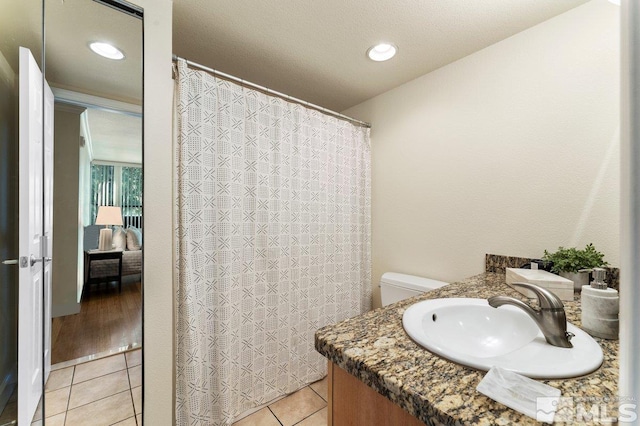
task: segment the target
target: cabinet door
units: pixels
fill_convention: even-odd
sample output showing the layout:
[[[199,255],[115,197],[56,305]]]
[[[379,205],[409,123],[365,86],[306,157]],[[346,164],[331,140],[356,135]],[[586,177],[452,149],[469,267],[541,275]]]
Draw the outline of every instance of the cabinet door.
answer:
[[[328,392],[329,404],[328,422],[329,426],[368,426],[372,425],[381,426],[414,426],[425,425],[423,423],[383,396],[329,360],[328,368],[329,376]]]

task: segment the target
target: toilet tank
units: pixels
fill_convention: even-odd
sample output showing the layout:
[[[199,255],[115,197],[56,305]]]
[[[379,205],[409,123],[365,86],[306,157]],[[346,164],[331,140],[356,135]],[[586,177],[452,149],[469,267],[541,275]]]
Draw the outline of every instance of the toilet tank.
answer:
[[[415,296],[434,289],[447,285],[448,283],[432,279],[392,272],[387,272],[382,275],[380,284],[381,292],[381,297],[382,307],[410,297]]]

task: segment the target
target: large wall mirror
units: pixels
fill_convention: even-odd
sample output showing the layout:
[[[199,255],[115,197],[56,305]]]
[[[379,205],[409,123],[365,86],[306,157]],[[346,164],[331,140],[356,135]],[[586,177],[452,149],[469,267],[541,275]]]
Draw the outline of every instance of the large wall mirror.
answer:
[[[113,424],[123,421],[142,425],[142,263],[144,224],[142,209],[143,185],[142,144],[143,48],[141,11],[124,2],[84,0],[12,0],[3,2],[0,17],[0,159],[2,163],[0,182],[0,258],[4,263],[0,269],[0,339],[0,424]],[[34,193],[28,197],[36,206],[35,221],[25,219],[21,178],[24,114],[22,92],[25,80],[21,73],[29,53],[33,58],[30,73],[32,112],[31,137],[38,145],[40,164],[31,159],[30,176],[37,170],[41,180],[29,181]],[[29,238],[39,243],[23,254],[19,224],[28,222],[35,228]],[[28,357],[21,348],[28,342],[27,334],[33,339]],[[29,322],[36,332],[23,333],[23,325]],[[25,286],[25,271],[30,271],[31,286]],[[37,289],[26,296],[21,291],[26,287]],[[22,379],[29,375],[35,379],[29,384]],[[37,68],[45,75],[37,78]],[[25,312],[25,305],[35,312]]]

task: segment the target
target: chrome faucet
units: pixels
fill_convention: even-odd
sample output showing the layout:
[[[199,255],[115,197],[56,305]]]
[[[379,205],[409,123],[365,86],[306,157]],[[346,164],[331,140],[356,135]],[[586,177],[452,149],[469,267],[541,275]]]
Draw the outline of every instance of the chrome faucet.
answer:
[[[503,296],[495,296],[488,299],[489,305],[495,308],[506,304],[515,306],[521,309],[529,315],[536,323],[544,335],[547,342],[552,345],[565,348],[572,348],[573,346],[570,341],[574,334],[567,331],[567,325],[566,316],[563,303],[555,294],[546,289],[533,284],[525,283],[512,283],[511,285],[524,288],[535,293],[539,301],[540,309],[535,310],[520,300],[511,297]]]

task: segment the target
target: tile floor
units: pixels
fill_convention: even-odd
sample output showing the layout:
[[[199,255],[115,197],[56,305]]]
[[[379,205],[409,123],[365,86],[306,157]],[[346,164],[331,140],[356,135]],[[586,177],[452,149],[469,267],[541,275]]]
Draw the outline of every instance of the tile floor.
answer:
[[[59,368],[51,372],[45,391],[46,415],[46,426],[116,425],[123,426],[142,426],[141,381],[141,349],[131,351],[72,366]],[[325,378],[285,397],[236,422],[233,426],[325,426],[327,422],[327,376]],[[31,426],[41,426],[42,422],[37,416]]]
[[[327,376],[325,378],[306,387],[274,403],[235,423],[233,426],[327,426]]]
[[[93,426],[104,425],[134,426],[142,425],[142,404],[141,349],[131,351],[68,367],[60,368],[51,372],[45,389],[46,426],[62,426],[67,425],[78,426],[89,425]],[[31,426],[40,426],[42,422],[39,417],[39,409]]]

